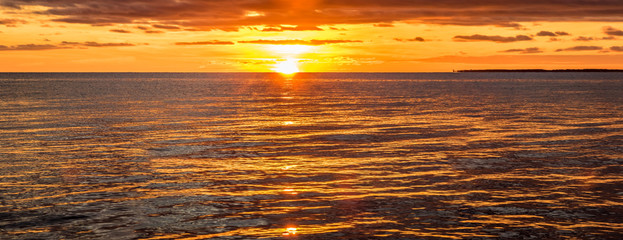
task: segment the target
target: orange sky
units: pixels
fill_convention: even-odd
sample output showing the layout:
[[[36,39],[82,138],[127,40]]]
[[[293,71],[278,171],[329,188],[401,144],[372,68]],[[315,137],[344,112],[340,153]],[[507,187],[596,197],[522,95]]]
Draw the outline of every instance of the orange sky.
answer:
[[[49,1],[37,0],[3,0],[0,4],[0,71],[85,71],[108,72],[123,71],[212,72],[271,71],[297,68],[301,71],[320,71],[431,72],[458,69],[521,68],[623,68],[623,2],[617,0],[519,1],[469,0],[405,1],[395,0],[373,1],[338,0],[334,1],[267,0],[210,0],[102,0],[98,1],[66,0]]]

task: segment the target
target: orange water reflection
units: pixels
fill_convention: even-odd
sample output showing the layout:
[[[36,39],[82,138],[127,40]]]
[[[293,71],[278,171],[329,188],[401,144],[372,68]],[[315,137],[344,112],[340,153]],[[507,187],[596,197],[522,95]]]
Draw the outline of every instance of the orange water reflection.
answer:
[[[611,91],[620,85],[587,82],[525,81],[446,81],[306,79],[304,74],[288,79],[277,77],[203,81],[197,80],[153,80],[148,84],[140,80],[55,83],[93,97],[85,101],[79,94],[67,100],[58,99],[51,93],[36,101],[16,100],[14,105],[4,103],[0,120],[3,124],[0,169],[1,210],[5,217],[1,226],[9,238],[97,238],[127,236],[131,238],[158,239],[244,238],[359,239],[369,237],[382,239],[409,238],[523,238],[535,234],[544,238],[571,238],[581,236],[611,237],[623,231],[621,215],[623,188],[621,136],[623,127],[619,97]],[[554,89],[586,89],[581,101],[576,95],[549,95]]]

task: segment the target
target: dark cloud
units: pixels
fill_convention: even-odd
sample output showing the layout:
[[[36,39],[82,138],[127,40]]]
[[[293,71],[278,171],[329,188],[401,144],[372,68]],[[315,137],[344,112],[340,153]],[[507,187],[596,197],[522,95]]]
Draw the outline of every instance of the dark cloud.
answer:
[[[549,31],[541,31],[539,32],[535,35],[540,36],[549,36],[554,37],[558,35],[554,33]]]
[[[471,25],[487,25],[519,28],[523,27],[517,22],[539,21],[623,21],[623,2],[616,0],[511,0],[504,1],[494,0],[387,0],[383,1],[371,0],[336,0],[328,1],[312,0],[308,1],[300,0],[246,0],[242,1],[222,0],[186,0],[182,1],[160,0],[106,0],[94,1],[72,0],[2,0],[0,4],[5,7],[18,9],[30,6],[41,6],[35,13],[48,16],[59,22],[99,25],[141,23],[178,26],[182,29],[190,28],[202,30],[218,29],[231,31],[244,26],[263,25],[267,26],[280,25],[307,25],[362,24],[378,24],[403,21],[438,24]]]
[[[502,27],[508,27],[517,29],[521,29],[525,28],[521,24],[512,22],[504,22],[502,23],[494,24],[495,26]],[[486,25],[488,24],[483,24]]]
[[[238,41],[238,43],[264,44],[285,45],[313,45],[313,46],[329,44],[348,43],[360,43],[363,41],[359,40],[318,40],[312,39],[314,40],[258,40],[242,41]]]
[[[552,37],[561,36],[566,36],[570,35],[569,33],[560,31],[553,32],[549,31],[541,31],[537,33],[536,36],[548,36]]]
[[[132,46],[136,46],[135,44],[125,43],[99,43],[90,41],[84,42],[72,42],[64,41],[57,45],[49,44],[27,44],[11,46],[0,45],[0,51],[6,51],[13,50],[17,51],[22,50],[22,51],[37,50],[43,50],[64,49],[78,48],[91,47],[113,47]]]
[[[517,49],[511,49],[503,51],[500,52],[512,53],[515,52],[525,54],[540,53],[544,52],[543,51],[536,47],[531,47],[533,48]]]
[[[100,43],[91,41],[83,42],[72,42],[64,41],[60,44],[63,45],[79,46],[90,47],[113,47],[132,46],[136,46],[135,44],[127,43]]]
[[[267,32],[274,32],[293,31],[323,31],[323,29],[316,26],[287,26],[281,25],[279,26],[269,26],[265,27],[260,31]]]
[[[623,31],[618,29],[616,29],[610,26],[607,26],[603,28],[604,33],[608,34],[606,35],[617,36],[623,36]]]
[[[556,52],[569,51],[588,51],[603,50],[603,47],[597,46],[576,46],[570,48],[560,49],[556,50]]]
[[[427,41],[424,38],[420,37],[416,37],[414,38],[408,39],[394,38],[394,40],[402,42],[422,42]]]
[[[579,68],[585,68],[588,66],[592,66],[596,68],[601,68],[598,66],[611,65],[618,62],[623,62],[623,54],[600,54],[575,54],[571,55],[561,54],[552,55],[534,54],[528,54],[524,55],[505,55],[483,56],[444,56],[419,59],[417,60],[424,62],[460,63],[479,64],[525,64],[527,63],[532,66],[543,66],[554,63],[564,63],[565,66],[576,66]]]
[[[0,19],[0,25],[4,25],[8,27],[16,27],[18,23],[19,24],[23,24],[27,23],[27,21],[19,19]]]
[[[181,28],[179,26],[173,25],[154,24],[153,26],[152,24],[152,27],[157,28],[171,30],[180,30]]]
[[[111,31],[109,32],[122,33],[132,33],[131,31],[120,29],[112,29],[108,31]]]
[[[575,38],[574,41],[591,41],[596,40],[592,37],[578,36],[580,37]]]
[[[390,23],[377,23],[379,24],[375,24],[372,26],[377,27],[395,27],[394,24]]]
[[[527,41],[534,40],[530,37],[525,35],[518,35],[514,37],[492,36],[476,34],[475,35],[467,36],[455,36],[453,39],[456,41],[491,41],[501,43],[505,43],[521,41]]]
[[[0,45],[0,50],[2,51],[15,50],[45,50],[58,49],[65,48],[54,45],[48,44],[24,44],[22,45],[10,46]]]
[[[235,44],[234,42],[230,41],[223,41],[217,40],[214,40],[210,41],[192,42],[176,42],[175,45],[231,45]]]
[[[619,52],[623,52],[623,46],[613,46],[609,48],[611,49],[609,50]]]

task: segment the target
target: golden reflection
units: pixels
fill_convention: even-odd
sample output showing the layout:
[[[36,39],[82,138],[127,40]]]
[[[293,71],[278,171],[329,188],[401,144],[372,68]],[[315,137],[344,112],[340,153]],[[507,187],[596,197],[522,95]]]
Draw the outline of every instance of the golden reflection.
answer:
[[[295,123],[292,121],[285,121],[281,123],[283,124],[281,125],[287,125],[285,126],[289,125],[293,125]]]
[[[297,228],[295,227],[286,227],[285,231],[281,234],[284,236],[293,236],[297,235]]]
[[[58,166],[49,165],[49,172],[62,176],[63,182],[56,185],[49,176],[32,171],[5,171],[4,179],[15,179],[0,183],[1,188],[19,188],[26,185],[33,194],[11,195],[14,199],[0,207],[20,206],[19,211],[32,211],[47,208],[41,212],[81,205],[104,205],[110,202],[119,203],[136,202],[162,205],[161,209],[144,215],[150,218],[183,218],[209,221],[229,213],[233,216],[256,216],[272,220],[274,216],[300,219],[314,224],[292,226],[282,225],[284,218],[277,222],[241,224],[233,222],[213,237],[250,234],[257,236],[298,236],[307,234],[336,232],[344,229],[379,228],[382,233],[374,236],[390,236],[394,234],[452,238],[479,237],[496,237],[479,233],[460,232],[453,235],[447,233],[465,226],[492,224],[535,227],[550,224],[547,216],[526,206],[552,206],[548,209],[565,208],[567,203],[580,204],[585,207],[621,207],[620,194],[611,197],[592,189],[616,186],[622,179],[616,173],[619,160],[614,159],[610,165],[599,167],[572,164],[573,158],[557,163],[555,154],[545,170],[540,166],[522,165],[518,168],[500,170],[498,165],[513,164],[522,159],[534,161],[550,156],[540,153],[548,150],[535,145],[485,150],[503,143],[493,142],[483,148],[433,148],[438,145],[457,146],[470,143],[465,137],[437,136],[422,139],[411,129],[403,130],[395,126],[415,125],[433,129],[460,128],[466,121],[459,116],[442,119],[430,114],[431,123],[407,118],[386,119],[360,115],[361,111],[348,112],[349,104],[325,99],[312,99],[314,94],[300,94],[307,84],[303,81],[284,81],[283,85],[268,94],[267,101],[258,101],[258,109],[265,111],[233,126],[228,122],[241,117],[237,115],[222,119],[223,124],[215,126],[198,121],[196,130],[178,129],[173,125],[154,132],[146,129],[129,139],[120,137],[147,123],[115,123],[107,134],[120,138],[111,144],[97,139],[79,139],[72,145],[64,138],[57,146],[45,148],[43,144],[31,144],[32,148],[12,146],[17,153],[50,151],[69,159]],[[431,228],[421,229],[381,229],[390,227],[434,220],[438,213],[453,213],[457,207],[468,209],[486,208],[501,215],[472,214],[473,218],[458,221],[456,228],[435,227],[433,223],[421,224]],[[136,156],[145,155],[144,168],[121,173],[133,176],[125,180],[116,173],[90,167],[103,161],[108,166],[124,169],[128,166],[109,160],[117,157],[111,153]],[[490,131],[473,132],[473,139],[484,142],[505,137],[498,125],[484,125],[475,121],[468,124]],[[569,229],[592,227],[621,229],[621,224],[585,220],[591,216],[581,219],[581,225],[565,226],[552,220],[552,228]],[[323,216],[337,211],[344,212],[344,221],[328,224],[320,223]],[[65,133],[96,130],[52,126],[47,130]],[[410,210],[423,215],[410,215],[410,219],[397,219],[390,215],[397,211],[406,212]],[[28,162],[0,163],[0,166],[26,170]],[[528,150],[514,155],[520,158],[500,157],[499,151]],[[385,207],[383,200],[406,199],[403,205]],[[68,186],[74,188],[71,192],[46,190]],[[537,141],[551,141],[567,137],[554,135]],[[528,185],[529,180],[540,181],[545,187]],[[434,146],[420,153],[418,146],[427,144]],[[102,158],[87,157],[98,153],[105,154]],[[191,214],[181,213],[184,208],[192,209]],[[65,199],[52,205],[46,205],[56,199]],[[439,206],[432,199],[443,199]],[[374,210],[386,209],[388,215]],[[195,125],[184,122],[184,128]],[[371,206],[369,211],[359,206]],[[156,121],[148,125],[163,124]],[[273,94],[281,90],[283,95]]]
[[[296,195],[299,193],[292,188],[285,188],[283,191],[285,194]]]
[[[289,166],[285,166],[280,169],[284,170],[288,170],[292,168],[297,167],[297,165],[287,165]]]

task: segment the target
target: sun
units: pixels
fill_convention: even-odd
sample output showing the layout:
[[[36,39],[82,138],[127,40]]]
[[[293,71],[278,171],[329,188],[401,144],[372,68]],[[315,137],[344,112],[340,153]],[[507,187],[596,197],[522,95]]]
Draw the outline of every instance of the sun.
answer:
[[[293,74],[299,72],[299,70],[296,59],[285,59],[287,60],[277,63],[273,69],[276,73],[277,72],[284,74]]]

